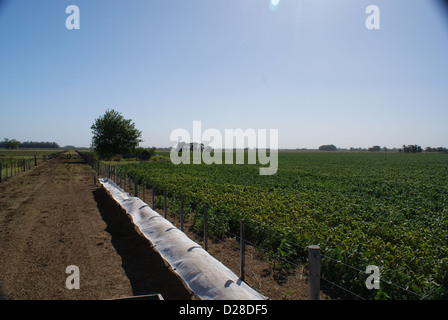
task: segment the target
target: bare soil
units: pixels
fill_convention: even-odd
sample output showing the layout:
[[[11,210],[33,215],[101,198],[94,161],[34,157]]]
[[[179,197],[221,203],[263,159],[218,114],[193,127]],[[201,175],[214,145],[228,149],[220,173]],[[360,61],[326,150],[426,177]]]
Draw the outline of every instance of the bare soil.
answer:
[[[110,299],[156,293],[161,294],[165,300],[198,300],[151,246],[149,242],[139,234],[127,216],[117,206],[104,189],[94,184],[95,173],[83,160],[73,153],[66,153],[0,184],[0,299],[66,300],[73,299]],[[302,300],[307,298],[307,281],[304,269],[286,269],[271,261],[267,261],[261,252],[252,246],[246,246],[245,282],[259,292],[274,300]],[[240,275],[239,245],[236,239],[208,240],[208,251],[236,274]],[[77,265],[80,271],[80,289],[68,290],[65,283],[68,276],[65,269],[70,265]],[[183,231],[195,241],[202,245],[202,239],[191,232],[187,222]],[[167,219],[179,227],[178,219],[169,211]],[[145,199],[151,199],[148,191]]]
[[[67,154],[61,158],[48,161],[0,184],[0,299],[40,300],[107,299],[159,293],[167,300],[174,299],[181,300],[194,298],[181,281],[166,265],[157,253],[151,248],[150,244],[139,236],[129,224],[123,223],[118,226],[111,224],[110,215],[112,211],[109,199],[103,190],[93,183],[94,171],[80,158],[72,154],[66,158]],[[66,274],[66,268],[71,265],[76,265],[80,272],[80,289],[67,289],[66,280],[71,274]]]

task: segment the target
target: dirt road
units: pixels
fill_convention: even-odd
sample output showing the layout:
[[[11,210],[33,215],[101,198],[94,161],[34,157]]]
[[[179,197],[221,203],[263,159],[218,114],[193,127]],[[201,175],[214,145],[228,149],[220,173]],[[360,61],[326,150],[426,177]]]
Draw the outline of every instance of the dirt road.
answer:
[[[73,156],[71,159],[53,159],[31,170],[0,184],[0,299],[104,299],[154,293],[161,293],[164,299],[192,299],[191,295],[180,280],[170,271],[156,252],[152,250],[148,242],[138,235],[129,224],[125,223],[117,227],[111,222],[110,213],[112,204],[103,190],[93,184],[94,171],[81,159]],[[66,273],[66,268],[71,265],[78,266],[80,274],[80,288],[68,290],[66,286],[66,280],[71,274]]]

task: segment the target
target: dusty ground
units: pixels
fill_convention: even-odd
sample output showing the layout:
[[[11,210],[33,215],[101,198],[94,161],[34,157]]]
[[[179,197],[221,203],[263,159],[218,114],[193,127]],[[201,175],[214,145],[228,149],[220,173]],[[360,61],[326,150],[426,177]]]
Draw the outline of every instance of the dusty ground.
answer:
[[[0,299],[106,299],[153,293],[161,293],[164,299],[192,299],[191,295],[180,280],[168,269],[157,253],[153,251],[147,241],[138,236],[131,226],[125,223],[117,227],[111,222],[110,215],[112,210],[106,194],[93,184],[94,171],[79,158],[53,159],[20,175],[0,184]],[[71,275],[66,273],[66,268],[70,265],[79,266],[80,276],[80,289],[66,289],[66,279]]]
[[[160,293],[166,301],[171,299],[184,300],[197,299],[169,269],[160,257],[151,247],[148,241],[139,235],[126,217],[117,223],[118,208],[102,188],[94,184],[94,171],[81,159],[71,153],[71,158],[53,159],[20,175],[0,184],[0,298],[7,299],[108,299],[154,293]],[[266,261],[260,252],[247,245],[245,281],[256,290],[274,300],[302,300],[307,298],[307,287],[306,276],[301,268],[294,270],[279,269],[271,262]],[[208,244],[209,252],[239,276],[240,270],[239,246],[235,239],[216,241],[209,239]],[[65,269],[70,265],[77,265],[80,271],[80,290],[67,290],[65,283],[68,276]],[[202,245],[202,240],[190,232],[186,222],[184,230],[192,239]],[[168,211],[168,219],[179,228],[178,220]],[[145,198],[150,199],[149,190]]]

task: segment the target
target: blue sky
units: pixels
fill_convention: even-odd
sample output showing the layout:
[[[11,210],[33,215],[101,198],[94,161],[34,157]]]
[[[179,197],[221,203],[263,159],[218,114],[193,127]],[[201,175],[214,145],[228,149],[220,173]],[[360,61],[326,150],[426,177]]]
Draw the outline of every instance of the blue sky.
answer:
[[[404,144],[418,144],[422,146],[448,146],[448,19],[437,0],[280,0],[273,11],[269,0],[131,0],[90,0],[86,1],[44,0],[35,1],[7,0],[0,4],[0,138],[14,138],[20,141],[54,141],[62,145],[90,146],[92,122],[109,108],[113,108],[134,121],[143,134],[143,146],[171,146],[170,133],[177,128],[192,130],[193,121],[201,120],[203,129],[279,129],[279,148],[316,148],[323,144],[334,144],[340,148],[377,146],[398,147]],[[365,27],[366,7],[372,3],[380,8],[380,30],[369,30]],[[66,7],[73,4],[80,8],[80,30],[69,30],[65,27]]]

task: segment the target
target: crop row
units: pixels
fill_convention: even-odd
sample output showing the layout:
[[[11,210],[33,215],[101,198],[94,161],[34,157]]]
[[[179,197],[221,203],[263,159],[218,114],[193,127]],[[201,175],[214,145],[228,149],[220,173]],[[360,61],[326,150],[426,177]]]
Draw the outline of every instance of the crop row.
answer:
[[[206,204],[210,210],[216,233],[237,232],[239,218],[246,218],[250,239],[290,259],[304,261],[304,247],[311,244],[319,244],[324,255],[333,258],[322,265],[323,276],[369,298],[411,298],[415,297],[434,298],[446,297],[448,290],[448,222],[447,218],[448,178],[447,156],[443,154],[417,154],[297,153],[279,153],[279,171],[274,176],[259,176],[259,165],[174,165],[168,162],[127,164],[120,167],[131,174],[141,177],[161,190],[167,189],[172,198],[182,195],[194,210]],[[382,278],[399,286],[390,286],[379,291],[369,291],[355,270],[365,270],[367,265],[376,265],[380,267]],[[354,268],[347,268],[333,260],[340,260]],[[406,294],[401,288],[414,292],[415,296]]]

